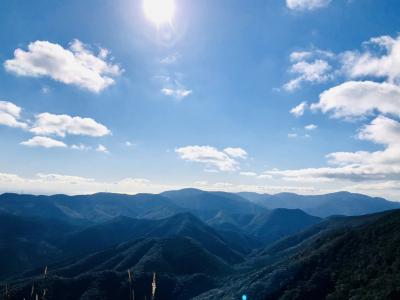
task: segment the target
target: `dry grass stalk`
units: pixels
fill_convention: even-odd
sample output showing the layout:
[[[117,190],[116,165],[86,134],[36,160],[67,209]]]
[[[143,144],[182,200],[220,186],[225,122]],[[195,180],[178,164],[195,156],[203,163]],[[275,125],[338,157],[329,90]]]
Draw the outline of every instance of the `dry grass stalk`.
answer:
[[[130,291],[130,300],[134,300],[135,298],[134,290],[133,285],[133,277],[131,273],[130,269],[128,269],[128,276]]]
[[[34,295],[35,290],[35,286],[34,282],[33,282],[31,290],[30,299],[32,300]]]
[[[156,273],[153,273],[152,289],[152,300],[155,300],[156,288]]]

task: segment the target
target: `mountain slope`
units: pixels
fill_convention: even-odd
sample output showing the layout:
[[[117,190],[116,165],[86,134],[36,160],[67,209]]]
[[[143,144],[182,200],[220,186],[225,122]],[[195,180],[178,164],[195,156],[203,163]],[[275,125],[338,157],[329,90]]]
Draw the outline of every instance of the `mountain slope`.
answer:
[[[220,212],[228,214],[233,214],[237,213],[244,214],[254,214],[263,210],[261,206],[251,203],[245,199],[235,194],[222,192],[210,192],[194,189],[184,189],[182,190],[163,192],[161,195],[170,199],[175,204],[181,207],[189,210],[204,220],[210,219]]]
[[[293,234],[300,231],[321,221],[321,218],[316,217],[309,215],[298,209],[275,209],[271,210],[265,210],[253,215],[249,214],[244,215],[240,214],[227,215],[223,213],[219,213],[212,219],[206,223],[222,232],[234,232],[243,234],[260,242],[261,244],[266,245],[286,236]]]
[[[268,244],[281,238],[295,233],[320,222],[320,218],[309,215],[298,209],[276,209],[258,214],[244,227],[244,231],[266,244]]]
[[[33,216],[47,218],[52,218],[77,223],[90,223],[106,221],[119,216],[126,216],[138,218],[154,219],[165,218],[183,210],[173,204],[170,200],[159,195],[147,194],[128,195],[124,194],[100,193],[89,195],[68,196],[66,195],[41,196],[27,195],[23,195],[7,193],[0,195],[0,212],[23,216]]]
[[[89,272],[97,272],[111,270],[123,272],[129,269],[133,269],[138,272],[147,272],[170,273],[177,275],[183,275],[199,273],[214,275],[219,275],[228,273],[232,271],[226,262],[209,252],[197,242],[190,238],[177,236],[169,238],[152,238],[142,239],[118,245],[103,251],[92,254],[60,268],[56,268],[52,273],[65,277],[74,277],[81,274]]]
[[[72,231],[76,230],[76,227],[61,221],[50,219],[43,219],[17,216],[5,214],[0,214],[0,279],[23,272],[25,270],[43,265],[51,262],[58,258],[63,253],[61,249],[57,247],[55,241],[57,237]]]
[[[397,271],[400,267],[400,211],[394,211],[382,215],[375,221],[353,228],[344,228],[336,230],[315,240],[312,244],[278,264],[268,266],[238,277],[220,289],[211,291],[200,296],[195,299],[238,299],[244,292],[252,299],[371,299],[398,299],[400,295],[398,284],[400,276]]]
[[[63,240],[61,248],[65,249],[67,253],[71,253],[75,255],[97,251],[113,245],[134,239],[154,237],[163,238],[179,236],[192,238],[213,254],[222,258],[229,263],[237,263],[243,261],[242,256],[237,252],[214,230],[189,213],[181,213],[165,219],[157,220],[150,220],[136,219],[125,217],[120,217],[104,223],[94,225],[69,235]]]
[[[157,272],[157,299],[189,299],[198,294],[215,286],[213,277],[218,277],[232,273],[233,269],[224,261],[207,251],[191,238],[183,237],[173,237],[164,239],[156,238],[143,239],[118,245],[103,251],[92,254],[81,259],[49,267],[48,277],[39,276],[34,278],[28,278],[12,283],[11,297],[16,299],[29,298],[33,280],[36,288],[41,294],[43,289],[47,289],[47,299],[67,300],[90,299],[108,299],[113,300],[129,298],[129,290],[127,270],[132,270],[133,285],[135,290],[135,296],[140,299],[151,299],[151,285],[153,272]]]
[[[346,192],[339,192],[323,195],[301,195],[290,193],[283,193],[272,195],[265,194],[243,193],[239,194],[241,195],[250,201],[269,209],[281,208],[300,209],[314,216],[325,217],[333,215],[347,215],[347,216],[368,214],[393,209],[400,208],[400,203],[388,201],[382,198],[376,197],[370,197],[365,195]]]

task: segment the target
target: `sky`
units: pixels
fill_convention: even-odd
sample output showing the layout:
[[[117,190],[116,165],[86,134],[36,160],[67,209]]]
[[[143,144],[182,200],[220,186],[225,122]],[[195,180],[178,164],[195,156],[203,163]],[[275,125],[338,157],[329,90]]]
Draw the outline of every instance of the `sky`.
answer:
[[[192,187],[208,190],[251,191],[262,193],[293,192],[303,194],[320,194],[344,190],[400,200],[400,3],[395,0],[258,0],[250,1],[228,0],[88,0],[48,1],[4,0],[0,5],[0,192],[47,194],[61,193],[74,194],[102,192],[138,193]]]

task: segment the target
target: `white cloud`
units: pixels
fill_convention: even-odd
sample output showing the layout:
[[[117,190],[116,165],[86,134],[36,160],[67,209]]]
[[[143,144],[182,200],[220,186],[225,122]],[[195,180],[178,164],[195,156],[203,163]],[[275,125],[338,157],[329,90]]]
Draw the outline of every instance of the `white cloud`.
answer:
[[[246,159],[248,154],[247,153],[244,149],[236,147],[237,148],[232,147],[228,147],[223,150],[223,151],[230,156],[236,158]]]
[[[107,135],[111,133],[109,129],[103,125],[90,118],[72,117],[68,115],[58,115],[47,113],[42,113],[35,116],[36,120],[33,126],[30,131],[36,134],[43,135],[49,135],[54,134],[63,137],[67,134],[76,135],[84,135],[96,137]]]
[[[29,44],[27,52],[21,49],[14,50],[14,58],[9,60],[5,61],[4,66],[6,70],[19,76],[42,77],[48,77],[65,84],[72,84],[96,93],[100,92],[115,82],[114,78],[121,74],[122,70],[118,65],[114,64],[108,59],[108,51],[102,48],[97,56],[89,48],[89,47],[78,40],[74,40],[66,50],[61,45],[45,41],[36,41]]]
[[[370,81],[349,81],[324,91],[319,98],[319,102],[311,105],[311,109],[318,109],[325,113],[331,112],[335,118],[356,118],[375,113],[376,111],[387,114],[386,113],[400,115],[400,86],[385,82],[381,83]]]
[[[100,143],[96,149],[97,152],[100,152],[108,154],[109,153],[108,149],[103,145],[101,144]]]
[[[194,92],[190,89],[186,88],[184,84],[182,82],[183,78],[183,74],[174,74],[176,75],[166,76],[159,76],[155,77],[162,83],[161,93],[165,95],[166,96],[174,98],[177,100],[181,100],[191,95]]]
[[[83,151],[86,151],[91,149],[91,147],[83,144],[81,143],[79,144],[75,144],[71,145],[71,149]]]
[[[332,78],[330,72],[332,68],[328,62],[324,60],[318,59],[311,62],[301,61],[296,63],[291,67],[290,72],[294,74],[299,75],[294,79],[290,80],[289,82],[284,85],[284,89],[288,91],[292,91],[299,88],[303,82],[318,83],[324,82]]]
[[[370,124],[363,127],[360,131],[358,135],[359,139],[367,140],[371,141],[375,143],[387,145],[400,145],[400,124],[399,122],[384,116],[379,116],[373,120]]]
[[[292,181],[321,181],[329,179],[360,181],[358,180],[382,180],[395,179],[400,180],[400,124],[399,122],[384,116],[378,116],[369,124],[364,126],[359,130],[358,135],[359,139],[367,140],[384,146],[383,150],[371,152],[366,151],[348,152],[335,152],[327,155],[328,162],[334,167],[309,168],[293,170],[275,170],[267,171],[266,174],[281,177],[285,180]]]
[[[239,163],[231,156],[226,153],[215,148],[210,146],[188,146],[175,149],[175,152],[179,154],[180,158],[187,161],[197,162],[205,164],[208,167],[214,167],[221,171],[233,171],[239,169]],[[236,155],[239,153],[235,153]]]
[[[298,136],[298,134],[296,133],[288,133],[288,138],[297,138]]]
[[[0,101],[0,125],[3,125],[11,127],[20,128],[27,128],[27,124],[25,122],[21,122],[20,119],[21,110],[22,110],[20,107],[10,102],[6,101]]]
[[[287,91],[293,91],[301,87],[302,84],[307,82],[312,84],[325,82],[334,78],[336,73],[333,69],[333,65],[336,60],[336,55],[329,51],[318,49],[312,49],[305,51],[295,51],[290,54],[290,60],[292,64],[289,70],[291,74],[295,75],[295,77],[282,86]]]
[[[343,180],[350,180],[355,181],[360,180],[377,179],[381,178],[382,172],[387,173],[387,170],[377,168],[373,166],[351,165],[347,165],[340,167],[327,167],[315,168],[293,169],[273,171],[266,171],[266,174],[271,175],[275,177],[280,177],[288,181],[295,181],[300,179],[305,180],[305,179],[310,180],[336,179]],[[392,173],[396,174],[400,174],[400,168],[392,168]]]
[[[92,178],[88,178],[77,176],[64,175],[56,174],[48,174],[38,173],[36,176],[41,179],[45,181],[52,182],[57,182],[62,183],[73,184],[90,183],[96,181]]]
[[[354,78],[358,77],[369,76],[384,78],[386,78],[392,83],[399,83],[400,77],[400,36],[393,38],[389,36],[379,36],[381,37],[371,38],[369,42],[365,43],[367,45],[378,46],[381,51],[374,53],[372,49],[368,49],[363,54],[356,51],[347,52],[343,54],[344,59],[343,60],[344,68],[350,76]]]
[[[182,88],[162,88],[161,92],[165,95],[168,96],[174,97],[176,99],[180,100],[192,94],[192,90],[190,90]]]
[[[307,125],[304,127],[305,129],[310,131],[314,130],[318,128],[318,126],[314,124],[310,124],[308,125]]]
[[[61,141],[56,140],[48,137],[40,136],[36,136],[32,138],[19,144],[30,147],[35,147],[54,148],[63,148],[67,147],[67,145]]]
[[[332,0],[286,0],[286,4],[289,9],[296,10],[304,11],[307,10],[313,10],[325,7],[329,5],[331,1]]]
[[[307,103],[308,102],[301,102],[300,104],[290,110],[290,113],[294,115],[295,117],[299,117],[303,115],[308,106]]]
[[[76,194],[85,194],[106,191],[120,193],[138,193],[143,192],[156,193],[171,189],[176,189],[184,187],[182,186],[166,185],[154,183],[149,180],[142,178],[127,178],[114,182],[106,182],[98,181],[93,178],[79,176],[51,173],[39,173],[31,178],[22,177],[16,174],[4,173],[0,173],[0,192],[14,192],[24,190],[22,192],[38,194],[53,194],[57,193]]]

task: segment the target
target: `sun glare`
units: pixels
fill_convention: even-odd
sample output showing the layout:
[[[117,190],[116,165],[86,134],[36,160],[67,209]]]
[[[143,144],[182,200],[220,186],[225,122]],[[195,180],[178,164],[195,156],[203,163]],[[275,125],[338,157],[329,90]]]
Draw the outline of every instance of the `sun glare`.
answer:
[[[151,21],[157,25],[160,25],[164,23],[169,23],[171,22],[175,12],[175,4],[174,0],[143,0],[143,7],[146,17]]]

